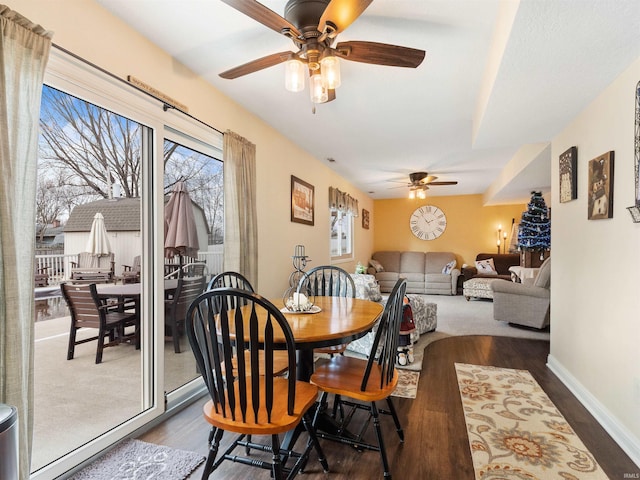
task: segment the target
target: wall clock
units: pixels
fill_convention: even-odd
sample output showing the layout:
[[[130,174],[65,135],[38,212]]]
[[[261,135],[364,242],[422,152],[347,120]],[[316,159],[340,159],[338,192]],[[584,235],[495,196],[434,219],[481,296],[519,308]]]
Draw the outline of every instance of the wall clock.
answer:
[[[412,214],[410,218],[410,227],[413,234],[417,237],[423,240],[434,240],[444,233],[446,226],[446,217],[443,211],[435,206],[425,205],[416,209]]]

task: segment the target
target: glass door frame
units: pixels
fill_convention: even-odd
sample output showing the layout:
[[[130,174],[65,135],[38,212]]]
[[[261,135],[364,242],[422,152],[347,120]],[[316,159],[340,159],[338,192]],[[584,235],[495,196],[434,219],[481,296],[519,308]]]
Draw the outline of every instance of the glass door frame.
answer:
[[[141,206],[142,224],[141,240],[144,259],[142,263],[142,280],[141,327],[143,332],[141,353],[142,385],[141,412],[125,422],[30,475],[32,480],[45,480],[58,477],[103,451],[119,440],[133,435],[168,411],[164,390],[164,267],[164,227],[163,162],[162,157],[165,127],[169,127],[222,150],[222,135],[210,128],[179,112],[164,111],[162,103],[118,79],[59,49],[52,47],[43,83],[129,118],[144,126],[142,142],[143,159],[142,164]],[[188,392],[181,392],[180,401],[173,402],[176,407],[203,391],[195,382],[191,382]]]

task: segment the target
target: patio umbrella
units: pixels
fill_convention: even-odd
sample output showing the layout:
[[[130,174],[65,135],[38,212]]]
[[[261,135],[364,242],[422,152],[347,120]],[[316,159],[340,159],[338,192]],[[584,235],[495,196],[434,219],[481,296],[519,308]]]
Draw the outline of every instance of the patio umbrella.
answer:
[[[111,248],[106,229],[103,215],[99,212],[97,212],[94,217],[86,247],[86,251],[98,256],[109,255],[111,252]]]
[[[182,256],[195,257],[198,253],[199,245],[195,220],[193,213],[192,203],[186,186],[183,181],[178,181],[174,186],[171,197],[165,207],[164,220],[165,218],[165,257],[171,258],[179,254],[180,276],[182,275]]]

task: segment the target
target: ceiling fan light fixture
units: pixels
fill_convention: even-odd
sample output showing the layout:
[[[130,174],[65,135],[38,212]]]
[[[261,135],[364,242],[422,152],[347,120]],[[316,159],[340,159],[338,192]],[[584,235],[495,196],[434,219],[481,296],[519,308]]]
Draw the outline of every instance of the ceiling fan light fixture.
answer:
[[[327,89],[323,85],[321,72],[316,72],[310,76],[310,97],[312,102],[316,104],[321,103],[327,102],[328,98],[328,94]]]
[[[410,190],[408,197],[410,199],[415,199],[415,192],[414,190]]]
[[[294,92],[299,92],[304,90],[306,69],[305,64],[296,58],[292,58],[285,62],[285,87],[287,91]]]
[[[338,57],[328,54],[323,57],[320,62],[323,85],[326,89],[335,89],[339,87],[341,83],[340,64]]]
[[[420,189],[422,190],[418,190],[417,195],[418,198],[421,199],[425,199],[426,197],[426,193],[424,189]]]

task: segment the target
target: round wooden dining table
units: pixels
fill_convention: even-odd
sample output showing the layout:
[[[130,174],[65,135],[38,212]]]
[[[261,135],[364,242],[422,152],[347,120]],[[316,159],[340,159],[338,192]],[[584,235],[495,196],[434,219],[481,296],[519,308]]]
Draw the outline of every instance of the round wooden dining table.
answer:
[[[313,372],[313,349],[347,343],[362,337],[371,330],[383,311],[383,306],[378,303],[362,299],[338,297],[315,297],[313,313],[294,313],[285,309],[282,299],[272,300],[273,304],[280,307],[292,330],[297,351],[297,380],[309,381]],[[278,343],[277,333],[274,340]]]

